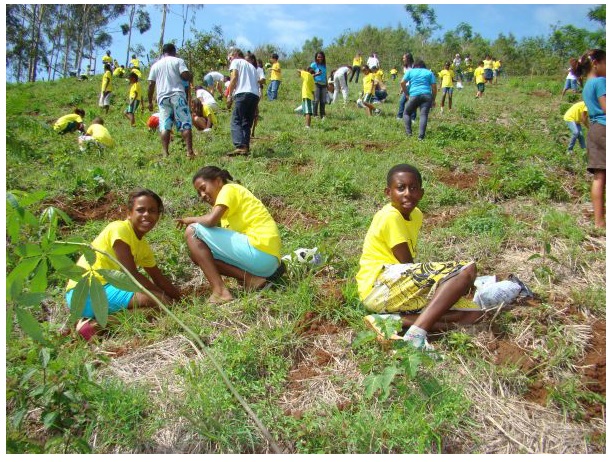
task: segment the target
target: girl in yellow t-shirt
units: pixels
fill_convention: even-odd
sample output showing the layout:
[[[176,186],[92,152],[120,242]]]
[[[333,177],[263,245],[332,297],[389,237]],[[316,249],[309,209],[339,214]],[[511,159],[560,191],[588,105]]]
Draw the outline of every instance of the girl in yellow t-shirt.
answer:
[[[145,293],[127,291],[114,286],[106,281],[103,275],[97,270],[120,270],[120,267],[111,257],[120,262],[139,283],[164,303],[168,303],[181,297],[180,291],[158,268],[152,251],[144,236],[154,228],[163,212],[163,204],[161,198],[153,191],[146,189],[137,189],[130,194],[128,200],[128,214],[126,219],[109,223],[90,245],[96,249],[106,253],[96,252],[96,260],[91,266],[83,255],[76,264],[88,271],[92,271],[95,277],[103,286],[108,303],[108,314],[129,308],[157,306],[157,302]],[[88,341],[96,332],[99,326],[94,319],[98,307],[93,304],[89,294],[82,307],[73,305],[79,301],[75,294],[80,292],[79,284],[86,279],[80,281],[70,280],[66,288],[66,300],[71,311],[79,310],[79,315],[85,317],[77,323],[76,331]],[[138,267],[143,268],[149,278],[138,271]]]
[[[84,132],[85,130],[83,122],[83,117],[85,117],[85,111],[80,108],[75,108],[71,114],[68,114],[61,117],[55,122],[53,128],[55,132],[59,134],[63,134],[76,131]]]
[[[192,260],[200,267],[211,286],[212,293],[208,301],[212,304],[220,304],[233,300],[233,296],[225,285],[222,276],[228,276],[238,280],[246,289],[261,289],[280,276],[286,268],[280,260],[281,250],[281,240],[276,223],[262,202],[243,186],[232,182],[233,178],[228,171],[214,166],[208,166],[201,169],[193,176],[192,183],[201,199],[212,206],[211,212],[201,216],[177,219],[177,226],[181,228],[186,227],[185,236]]]

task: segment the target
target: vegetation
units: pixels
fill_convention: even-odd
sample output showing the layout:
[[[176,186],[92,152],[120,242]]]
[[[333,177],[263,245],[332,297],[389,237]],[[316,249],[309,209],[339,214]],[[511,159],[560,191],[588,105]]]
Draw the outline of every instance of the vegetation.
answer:
[[[352,84],[349,104],[328,106],[326,120],[314,120],[310,131],[304,130],[304,117],[293,112],[300,98],[300,81],[288,72],[277,101],[260,103],[260,116],[250,157],[230,158],[229,111],[219,110],[220,123],[212,132],[193,134],[197,160],[189,161],[178,136],[171,142],[171,156],[161,158],[158,134],[148,132],[145,115],[137,114],[138,127],[132,129],[122,115],[129,84],[115,81],[115,98],[105,122],[117,144],[113,150],[80,152],[74,135],[58,136],[50,126],[76,105],[86,110],[86,125],[100,112],[97,105],[100,77],[7,85],[6,110],[7,255],[6,438],[9,453],[265,453],[280,450],[292,453],[605,453],[605,235],[594,227],[588,212],[590,181],[583,152],[566,153],[567,128],[561,114],[578,96],[559,97],[564,73],[549,76],[509,75],[477,101],[471,84],[454,94],[453,111],[432,111],[425,141],[407,138],[396,116],[396,82],[388,81],[391,98],[380,106],[383,115],[370,118],[354,104],[361,85]],[[418,254],[423,261],[473,257],[481,274],[516,275],[534,291],[537,297],[488,314],[480,324],[431,337],[439,358],[419,355],[400,344],[385,350],[363,326],[364,307],[358,301],[354,279],[364,236],[374,212],[386,202],[382,192],[387,170],[397,162],[413,162],[423,173],[426,194],[420,206],[426,216]],[[284,253],[317,246],[324,258],[321,266],[295,265],[276,289],[248,294],[231,285],[238,301],[219,307],[208,306],[208,284],[189,258],[182,233],[175,228],[172,218],[204,212],[189,183],[194,171],[207,164],[223,166],[266,203],[280,227]],[[74,261],[108,221],[125,217],[127,192],[138,186],[153,189],[164,199],[166,214],[148,237],[161,267],[188,295],[168,312],[127,311],[112,318],[104,332],[89,344],[76,337],[64,297],[65,280],[74,274]],[[314,55],[306,54],[303,60],[295,65],[307,65]],[[249,416],[243,398],[262,426]]]

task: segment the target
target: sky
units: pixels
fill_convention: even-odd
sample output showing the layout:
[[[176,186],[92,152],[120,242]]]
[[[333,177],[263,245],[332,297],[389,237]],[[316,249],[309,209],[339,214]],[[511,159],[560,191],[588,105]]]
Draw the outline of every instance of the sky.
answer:
[[[201,32],[211,31],[215,25],[221,26],[225,41],[234,40],[236,44],[246,51],[268,43],[279,45],[281,50],[289,53],[296,49],[301,49],[305,41],[314,37],[322,38],[325,48],[344,32],[357,31],[367,25],[379,28],[403,26],[407,27],[414,26],[404,8],[405,3],[336,3],[332,4],[313,2],[308,4],[288,3],[262,3],[258,4],[231,2],[224,4],[206,4],[196,14],[195,25]],[[500,33],[506,36],[512,34],[516,39],[550,35],[552,25],[570,25],[592,31],[599,30],[599,23],[587,19],[587,12],[598,4],[579,5],[559,2],[547,4],[498,4],[488,3],[458,4],[430,3],[436,14],[436,20],[442,27],[434,36],[439,37],[462,22],[468,23],[476,34],[493,41]],[[151,4],[147,6],[151,19],[151,29],[143,35],[133,32],[132,44],[140,43],[148,50],[158,43],[160,35],[161,15],[160,9]],[[176,39],[176,44],[180,45],[182,36],[181,3],[173,3],[170,7],[165,29],[165,43]],[[126,55],[127,38],[116,32],[111,47],[112,54],[122,63]],[[123,18],[110,27],[119,32],[119,24],[127,21]],[[186,38],[192,37],[188,23]]]

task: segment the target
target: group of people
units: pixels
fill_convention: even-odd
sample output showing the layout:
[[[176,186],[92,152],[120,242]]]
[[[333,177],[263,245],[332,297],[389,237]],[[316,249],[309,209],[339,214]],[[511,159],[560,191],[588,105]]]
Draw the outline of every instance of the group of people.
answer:
[[[482,314],[478,306],[460,299],[471,288],[477,272],[475,262],[417,263],[418,238],[422,223],[422,215],[418,205],[424,194],[420,172],[409,164],[398,164],[387,173],[385,193],[389,201],[374,217],[365,237],[359,270],[356,276],[360,298],[371,311],[378,314],[364,317],[367,324],[380,333],[379,318],[389,315],[397,318],[407,330],[402,339],[419,349],[432,349],[425,338],[431,329],[445,329],[450,322],[472,323]],[[278,226],[263,203],[246,188],[235,182],[229,172],[216,166],[207,166],[198,170],[191,179],[192,186],[202,201],[211,207],[202,215],[176,218],[176,226],[183,230],[191,260],[201,269],[210,286],[209,303],[214,306],[232,301],[234,297],[223,278],[234,278],[246,291],[259,290],[277,282],[286,270],[281,255],[282,244]],[[172,304],[187,296],[160,270],[146,236],[157,224],[164,210],[162,199],[152,190],[140,188],[128,195],[126,219],[110,222],[91,243],[96,251],[96,261],[90,264],[83,255],[76,265],[94,273],[106,293],[109,315],[130,308],[154,307],[158,302],[144,291],[131,291],[112,286],[98,270],[124,270],[129,272],[143,288],[165,304]],[[83,306],[73,306],[78,281],[70,280],[67,285],[65,297],[70,309],[78,309],[81,317],[75,329],[85,340],[90,340],[99,330],[91,297],[86,299]]]

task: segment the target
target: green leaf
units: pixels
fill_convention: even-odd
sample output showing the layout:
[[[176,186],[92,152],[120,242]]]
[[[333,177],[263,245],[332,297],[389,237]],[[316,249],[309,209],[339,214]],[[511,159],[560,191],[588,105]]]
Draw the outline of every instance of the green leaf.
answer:
[[[402,365],[407,373],[412,379],[416,378],[419,368],[424,362],[424,356],[418,351],[411,347],[413,351],[404,358]]]
[[[40,355],[41,363],[43,368],[47,368],[48,365],[50,360],[50,352],[49,348],[42,348],[39,355]]]
[[[538,253],[534,253],[536,254],[533,254],[527,258],[527,262],[528,261],[535,259],[543,257],[542,256],[542,255]]]
[[[33,293],[23,293],[18,295],[13,301],[18,305],[24,307],[35,307],[39,306],[42,301],[46,298],[47,294],[43,292],[39,292]]]
[[[101,283],[96,278],[92,278],[90,285],[90,297],[95,317],[100,326],[104,328],[106,326],[108,317],[108,302],[105,290]]]
[[[24,407],[19,409],[15,412],[11,418],[11,422],[13,427],[18,429],[21,425],[28,410],[28,409],[25,405]]]
[[[70,258],[60,254],[61,255],[48,254],[47,257],[52,266],[55,270],[59,270],[70,267],[74,266],[75,262]]]
[[[64,255],[71,254],[77,252],[83,252],[84,248],[88,248],[88,244],[84,243],[85,244],[67,243],[59,242],[55,242],[49,246],[48,254],[57,255]]]
[[[55,423],[59,415],[58,411],[50,411],[52,412],[44,413],[43,416],[42,421],[45,428],[48,429],[52,427]]]
[[[32,376],[37,372],[37,369],[35,368],[31,368],[25,372],[20,381],[20,386],[22,386],[27,383]]]
[[[121,271],[117,270],[100,269],[96,271],[101,274],[106,281],[117,288],[125,291],[134,292],[138,292],[141,290],[132,280],[128,275]]]
[[[35,271],[33,276],[30,282],[30,288],[32,292],[44,292],[47,290],[48,282],[47,276],[48,266],[46,259],[42,259],[40,263]]]
[[[389,396],[390,390],[390,385],[392,382],[398,371],[397,366],[389,366],[385,368],[381,378],[380,386],[383,392],[382,397],[385,400]]]
[[[375,332],[371,331],[360,331],[356,336],[352,343],[353,348],[354,347],[358,347],[368,343],[376,339],[377,336]]]
[[[25,258],[36,256],[39,256],[43,254],[41,247],[35,244],[27,243],[16,247],[15,252],[18,255]]]
[[[97,256],[95,251],[88,247],[88,248],[83,249],[83,254],[86,260],[89,264],[90,266],[94,264],[96,260]]]
[[[379,390],[381,381],[380,376],[370,375],[365,378],[364,382],[366,397],[370,399],[374,396],[375,393]]]
[[[84,277],[79,280],[73,290],[70,306],[70,321],[73,322],[82,316],[83,309],[84,309],[89,295],[90,287],[90,277]]]
[[[39,323],[29,311],[16,306],[14,309],[17,319],[18,323],[25,333],[33,339],[38,342],[46,345],[47,343],[46,339],[44,338],[42,329]]]
[[[10,300],[20,292],[27,278],[37,266],[41,259],[40,257],[32,257],[21,261],[9,274],[6,279],[7,298]]]
[[[72,265],[74,266],[69,266],[60,268],[56,270],[56,273],[68,279],[75,281],[79,281],[88,270],[76,265]]]

